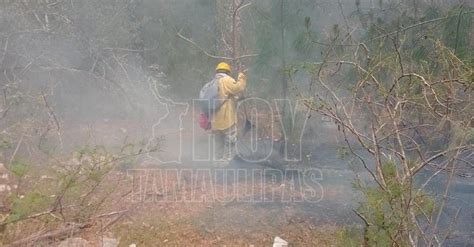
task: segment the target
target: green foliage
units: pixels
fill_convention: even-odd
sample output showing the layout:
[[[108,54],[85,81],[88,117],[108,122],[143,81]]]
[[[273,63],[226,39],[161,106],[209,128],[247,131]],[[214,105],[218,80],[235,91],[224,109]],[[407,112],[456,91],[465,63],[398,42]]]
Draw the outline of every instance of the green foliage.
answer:
[[[278,94],[282,95],[283,82],[288,75],[288,71],[297,64],[304,62],[309,62],[320,56],[320,48],[315,41],[319,36],[320,27],[314,23],[315,19],[310,18],[316,13],[320,13],[316,2],[312,1],[298,0],[299,1],[280,0],[276,1],[261,1],[255,2],[253,7],[249,10],[253,20],[259,24],[256,28],[244,22],[252,31],[248,37],[251,40],[246,41],[255,43],[253,51],[259,54],[251,63],[251,76],[260,79],[264,78],[267,83],[263,92],[265,96]]]
[[[354,227],[347,226],[342,228],[336,232],[337,243],[336,246],[347,247],[358,247],[363,245],[363,242],[361,229]]]
[[[303,25],[300,23],[295,23],[299,26],[305,27],[298,31],[294,34],[293,47],[297,54],[299,61],[304,61],[308,59],[309,60],[314,53],[317,43],[314,41],[318,39],[317,33],[312,25],[311,17],[307,16],[304,17],[304,21]]]
[[[424,193],[418,193],[415,189],[411,187],[411,183],[400,180],[396,165],[392,160],[388,160],[382,164],[382,173],[386,186],[382,187],[377,185],[368,185],[359,180],[355,184],[355,188],[363,193],[365,200],[360,203],[357,210],[366,220],[367,225],[365,231],[364,236],[369,246],[392,246],[395,242],[400,246],[410,246],[407,233],[416,229],[409,219],[411,218],[410,212],[411,208],[416,208],[415,215],[426,214],[424,215],[432,215],[434,207],[434,201],[431,197]]]
[[[470,36],[473,28],[472,23],[472,12],[474,9],[462,5],[460,6],[454,6],[449,9],[447,13],[448,17],[443,27],[443,34],[444,44],[454,50],[454,54],[463,60],[472,59],[474,45],[470,41]]]
[[[0,134],[0,150],[8,149],[12,148],[12,143],[11,141],[7,136]]]
[[[17,221],[30,215],[36,213],[46,210],[51,203],[53,198],[47,195],[45,195],[38,191],[32,190],[27,193],[23,196],[15,197],[11,206],[11,211],[8,217],[5,222],[8,223]]]
[[[194,41],[201,47],[212,54],[223,56],[222,51],[216,50],[216,44],[219,39],[216,29],[214,4],[215,6],[215,1],[205,0],[197,0],[193,1],[167,1],[163,2],[149,1],[142,1],[136,11],[138,16],[151,16],[147,21],[141,24],[140,34],[146,47],[153,50],[142,55],[148,64],[155,64],[159,65],[159,71],[167,75],[163,79],[162,83],[168,86],[170,91],[184,97],[195,96],[201,86],[211,78],[214,66],[217,60],[207,56],[197,48],[177,36],[178,32]]]
[[[470,6],[460,5],[452,6],[448,9],[435,5],[429,5],[418,20],[413,12],[407,11],[400,13],[396,11],[389,10],[388,13],[384,8],[376,9],[372,9],[365,13],[358,11],[357,14],[366,31],[365,38],[368,42],[370,50],[383,48],[384,53],[393,49],[393,45],[390,39],[396,38],[402,42],[403,49],[409,53],[415,61],[420,62],[421,60],[432,62],[437,60],[431,58],[431,54],[435,53],[437,48],[434,43],[441,37],[444,45],[452,49],[455,55],[468,64],[472,64],[472,56],[474,48],[472,40],[472,20],[473,10]],[[393,31],[399,30],[402,27],[407,27],[422,22],[432,21],[437,20],[432,23],[414,27],[398,33]],[[376,42],[382,35],[387,35],[382,39],[386,42]],[[388,34],[392,32],[392,36]]]
[[[30,168],[30,166],[27,162],[20,159],[15,159],[9,167],[9,169],[13,174],[19,178],[21,178],[25,176],[28,172]]]
[[[441,17],[442,14],[441,9],[433,5],[433,6],[428,7],[425,11],[423,16],[420,19],[420,21],[426,21]]]
[[[424,157],[465,145],[471,124],[472,109],[471,102],[473,85],[472,46],[472,10],[465,6],[446,7],[433,5],[420,13],[409,8],[394,8],[395,2],[391,1],[382,6],[365,11],[362,5],[355,14],[362,26],[357,47],[345,50],[327,50],[328,57],[344,64],[329,65],[325,61],[313,64],[316,66],[302,66],[298,67],[320,76],[324,83],[319,83],[323,92],[302,92],[305,96],[315,94],[317,101],[306,104],[312,109],[321,113],[336,116],[346,123],[347,132],[360,132],[354,134],[362,146],[371,148],[376,168],[372,172],[374,180],[370,185],[361,180],[356,180],[355,189],[363,193],[364,197],[356,211],[365,222],[364,241],[367,246],[411,246],[413,237],[421,241],[422,237],[417,225],[419,218],[431,220],[436,208],[434,199],[414,185],[413,167],[422,168]],[[339,44],[338,33],[342,33],[340,27],[334,25],[332,31],[326,37],[326,43]],[[335,109],[344,106],[346,111],[350,111],[349,116]],[[429,223],[421,222],[422,227],[430,228]],[[349,100],[354,102],[355,112],[350,105]],[[396,133],[404,134],[397,141]],[[374,145],[385,151],[373,150]],[[373,133],[367,126],[372,124],[374,129]],[[387,152],[398,157],[393,160]],[[417,127],[426,124],[429,128]],[[378,139],[372,142],[364,139]],[[352,62],[344,63],[347,59]]]
[[[348,147],[344,146],[338,146],[336,150],[337,150],[337,154],[339,158],[344,159],[348,157],[349,154],[350,156],[350,151]]]
[[[104,146],[99,145],[91,147],[87,146],[74,153],[72,158],[67,164],[63,164],[59,166],[51,166],[46,175],[38,170],[31,170],[29,164],[20,160],[16,160],[9,166],[9,170],[17,177],[24,178],[27,173],[29,178],[28,183],[25,181],[21,189],[9,199],[11,211],[9,212],[8,217],[1,223],[4,227],[31,218],[43,217],[44,214],[34,215],[43,212],[51,211],[54,216],[58,211],[63,221],[82,222],[87,220],[100,209],[116,188],[115,186],[107,187],[103,182],[107,176],[112,171],[122,162],[132,162],[136,156],[144,153],[143,144],[139,145],[131,144],[125,144],[115,152],[111,151]],[[56,216],[48,220],[57,220],[60,216]],[[68,207],[68,205],[74,205],[74,207]],[[43,176],[47,176],[44,180]]]

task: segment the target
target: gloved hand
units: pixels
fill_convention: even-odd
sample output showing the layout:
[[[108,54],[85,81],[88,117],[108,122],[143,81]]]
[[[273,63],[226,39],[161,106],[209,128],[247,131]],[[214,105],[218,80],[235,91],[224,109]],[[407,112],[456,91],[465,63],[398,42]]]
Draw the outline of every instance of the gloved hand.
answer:
[[[246,80],[246,77],[244,73],[240,72],[239,72],[238,76],[238,80]]]

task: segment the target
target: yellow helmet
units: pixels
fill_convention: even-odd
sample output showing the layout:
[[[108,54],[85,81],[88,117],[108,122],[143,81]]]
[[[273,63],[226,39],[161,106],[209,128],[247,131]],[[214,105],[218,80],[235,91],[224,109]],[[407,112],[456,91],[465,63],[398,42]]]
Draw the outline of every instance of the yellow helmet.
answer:
[[[215,70],[216,70],[216,72],[220,70],[224,70],[228,72],[230,72],[231,71],[230,66],[230,65],[224,62],[219,62],[221,63],[218,63]]]

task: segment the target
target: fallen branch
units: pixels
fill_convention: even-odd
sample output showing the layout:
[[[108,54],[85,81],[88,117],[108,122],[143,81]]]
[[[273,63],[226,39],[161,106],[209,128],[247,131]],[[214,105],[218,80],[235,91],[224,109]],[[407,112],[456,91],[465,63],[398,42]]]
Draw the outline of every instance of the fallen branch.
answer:
[[[93,217],[96,218],[100,218],[112,216],[117,214],[121,214],[125,213],[129,211],[129,209],[125,209],[127,210],[116,211],[103,214]]]
[[[101,228],[100,232],[104,232],[107,228],[114,224],[118,221],[124,216],[125,216],[128,211],[129,210],[124,210],[119,212],[115,212],[113,213],[118,214],[115,218],[110,221],[104,226]]]
[[[10,246],[20,246],[27,245],[30,243],[39,241],[47,239],[57,238],[61,238],[65,235],[71,235],[71,233],[91,226],[91,224],[89,223],[83,223],[81,224],[73,224],[64,228],[44,233],[41,231],[29,236],[29,237],[16,241],[9,245]]]
[[[43,240],[48,239],[56,238],[60,238],[64,235],[68,235],[72,232],[86,228],[92,225],[91,223],[84,223],[82,224],[74,224],[61,229],[56,230],[45,233],[41,231],[35,233],[26,238],[14,242],[9,246],[20,246],[29,244],[29,243]],[[127,210],[115,211],[99,215],[90,219],[95,219],[113,216],[119,214],[115,218],[110,221],[107,225],[102,228],[102,231],[111,225],[115,223],[127,213],[130,209],[125,209]],[[29,219],[52,213],[55,210],[49,210],[44,212],[43,212],[32,215],[24,219]]]

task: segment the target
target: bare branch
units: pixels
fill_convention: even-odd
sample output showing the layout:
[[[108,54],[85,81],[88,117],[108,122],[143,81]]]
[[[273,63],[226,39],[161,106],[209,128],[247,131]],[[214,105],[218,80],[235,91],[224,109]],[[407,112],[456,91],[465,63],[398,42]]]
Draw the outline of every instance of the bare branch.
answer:
[[[229,60],[234,60],[230,57],[229,57],[213,55],[209,53],[204,49],[198,45],[193,41],[190,39],[185,37],[178,32],[177,35],[177,36],[186,41],[190,43],[194,46],[200,50],[206,55],[209,57],[218,59]]]
[[[446,17],[442,17],[429,20],[418,23],[402,28],[395,31],[390,32],[386,34],[378,36],[368,41],[373,41],[395,34],[406,31],[407,30],[420,26],[435,22],[436,22],[448,19],[451,16],[444,16]],[[472,13],[472,11],[470,12],[465,12],[464,14],[468,13]]]

